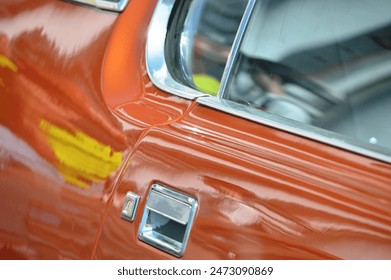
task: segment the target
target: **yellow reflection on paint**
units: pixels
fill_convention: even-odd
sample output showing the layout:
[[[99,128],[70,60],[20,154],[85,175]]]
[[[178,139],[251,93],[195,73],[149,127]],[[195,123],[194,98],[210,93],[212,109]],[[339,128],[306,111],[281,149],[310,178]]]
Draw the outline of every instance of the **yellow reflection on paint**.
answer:
[[[71,133],[43,119],[40,123],[40,129],[46,134],[49,143],[60,163],[57,168],[67,182],[82,188],[88,188],[91,182],[102,182],[113,172],[118,169],[122,161],[122,152],[114,152],[110,146],[106,146],[94,139],[81,132],[77,132]]]
[[[11,70],[11,71],[15,72],[17,71],[17,67],[11,60],[6,57],[2,55],[0,55],[0,67],[6,68]]]

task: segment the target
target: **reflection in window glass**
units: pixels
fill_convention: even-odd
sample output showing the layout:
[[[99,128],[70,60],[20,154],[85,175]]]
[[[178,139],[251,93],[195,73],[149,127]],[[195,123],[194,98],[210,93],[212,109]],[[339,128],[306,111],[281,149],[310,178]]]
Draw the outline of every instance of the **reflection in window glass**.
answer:
[[[300,0],[281,1],[275,0],[257,2],[231,76],[231,80],[224,98],[304,123],[310,124],[348,136],[369,143],[391,148],[391,72],[391,0],[316,0],[312,1]]]
[[[200,22],[195,39],[192,70],[193,74],[193,79],[197,87],[201,89],[206,86],[210,88],[212,94],[217,94],[220,82],[228,56],[247,3],[247,1],[229,0],[211,0],[206,2],[200,17]],[[212,89],[210,81],[213,80],[218,81]]]
[[[215,95],[217,94],[220,82],[228,56],[243,14],[247,4],[248,0],[194,0],[192,1],[177,1],[178,7],[172,18],[173,26],[169,30],[168,39],[166,45],[166,56],[169,60],[170,72],[178,82],[186,84],[203,92]],[[186,15],[184,19],[182,15]]]

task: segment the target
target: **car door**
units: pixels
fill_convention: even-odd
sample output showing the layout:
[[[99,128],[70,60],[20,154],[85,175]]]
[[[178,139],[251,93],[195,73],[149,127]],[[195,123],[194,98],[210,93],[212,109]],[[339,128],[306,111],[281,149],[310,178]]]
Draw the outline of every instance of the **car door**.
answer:
[[[389,259],[391,250],[391,170],[388,147],[383,147],[381,134],[376,134],[369,145],[321,124],[320,120],[330,123],[328,117],[319,118],[324,111],[344,119],[345,114],[341,112],[346,97],[327,95],[325,80],[331,81],[330,86],[342,83],[335,76],[336,66],[333,61],[316,70],[313,61],[304,63],[309,52],[320,60],[328,58],[330,39],[321,38],[323,49],[310,42],[298,51],[294,49],[295,57],[284,56],[285,60],[268,60],[250,51],[256,34],[260,38],[258,18],[269,14],[276,23],[261,30],[270,36],[267,28],[284,28],[285,19],[279,11],[297,12],[295,4],[304,4],[299,1],[274,1],[270,3],[266,1],[233,1],[219,9],[218,1],[162,1],[158,2],[149,30],[146,52],[146,65],[150,80],[158,90],[177,96],[178,100],[191,100],[188,109],[179,118],[152,126],[135,146],[126,169],[116,185],[113,199],[108,208],[93,258],[155,259]],[[327,78],[318,83],[304,75],[306,67],[311,67]],[[308,5],[308,16],[302,16],[305,24],[311,23],[312,12],[323,7],[320,0],[318,6]],[[361,30],[346,30],[347,41],[361,40]],[[291,89],[300,90],[299,99],[278,96],[281,89],[289,94]],[[289,59],[298,59],[296,52],[300,54],[301,73],[295,72]],[[221,26],[202,26],[211,18],[221,18]],[[348,64],[357,57],[342,59],[347,74],[355,65]],[[370,35],[381,36],[377,27],[372,25]],[[222,32],[226,38],[219,41],[213,32]],[[262,95],[259,88],[272,95]],[[305,6],[301,5],[301,12],[305,14]],[[366,52],[374,51],[370,46]],[[366,84],[365,90],[372,85]]]

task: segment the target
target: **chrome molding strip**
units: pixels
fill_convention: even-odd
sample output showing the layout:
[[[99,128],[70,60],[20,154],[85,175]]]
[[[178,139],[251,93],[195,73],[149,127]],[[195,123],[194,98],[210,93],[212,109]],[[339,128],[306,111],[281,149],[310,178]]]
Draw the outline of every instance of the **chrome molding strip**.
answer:
[[[124,10],[127,5],[129,1],[130,0],[71,0],[69,1],[77,2],[88,5],[97,7],[98,8],[113,11],[120,12]]]
[[[330,131],[298,122],[276,115],[271,114],[260,110],[227,100],[211,96],[197,99],[198,103],[227,113],[262,124],[281,130],[311,139],[327,144],[360,154],[388,163],[391,163],[391,152],[389,149],[374,145],[361,142]]]
[[[202,96],[208,96],[208,94],[203,93],[189,87],[183,85],[174,80],[170,73],[169,73],[164,53],[165,47],[165,42],[167,31],[167,27],[169,20],[175,1],[176,0],[159,0],[152,18],[148,33],[146,51],[146,59],[147,71],[150,78],[154,85],[163,90],[184,98],[192,100]]]

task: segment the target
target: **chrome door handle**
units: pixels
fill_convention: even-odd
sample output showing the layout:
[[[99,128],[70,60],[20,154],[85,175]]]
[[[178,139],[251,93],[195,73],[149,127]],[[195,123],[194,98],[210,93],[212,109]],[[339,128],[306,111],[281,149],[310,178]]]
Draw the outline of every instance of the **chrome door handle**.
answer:
[[[139,238],[140,240],[175,256],[179,257],[183,256],[190,233],[191,228],[195,215],[198,204],[195,199],[186,195],[165,187],[159,184],[154,184],[149,193],[143,215],[139,230]]]

